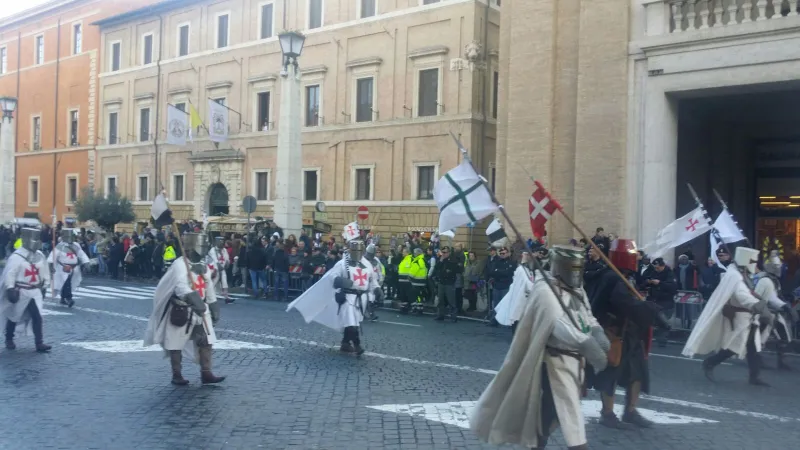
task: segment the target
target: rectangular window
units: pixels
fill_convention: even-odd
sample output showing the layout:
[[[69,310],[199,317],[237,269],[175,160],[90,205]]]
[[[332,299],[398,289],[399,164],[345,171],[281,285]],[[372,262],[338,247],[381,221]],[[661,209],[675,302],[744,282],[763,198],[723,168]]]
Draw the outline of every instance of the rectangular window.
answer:
[[[110,71],[117,71],[120,69],[121,61],[121,43],[119,42],[112,43],[111,58],[110,64],[111,64]]]
[[[371,169],[367,168],[361,168],[356,170],[355,200],[370,200],[371,180]]]
[[[417,200],[432,200],[433,198],[434,180],[434,174],[435,166],[419,166],[417,169]]]
[[[184,179],[185,181],[184,175],[173,175],[173,196],[172,201],[184,201]]]
[[[79,113],[76,109],[69,112],[69,138],[70,146],[79,146],[78,129],[78,125]]]
[[[260,172],[255,172],[255,181],[256,199],[260,201],[264,201],[269,200],[268,196],[269,186],[269,173],[264,171]]]
[[[67,200],[68,204],[74,204],[77,199],[78,195],[78,181],[77,177],[72,176],[67,178]]]
[[[496,189],[496,169],[497,168],[493,167],[491,169],[491,188],[492,192],[496,192],[495,187]]]
[[[72,53],[73,55],[81,53],[82,49],[82,24],[73,24],[73,32],[72,36],[73,40],[73,46]]]
[[[257,94],[257,114],[258,122],[257,120],[258,129],[262,131],[269,131],[270,127],[269,119],[270,119],[269,111],[270,105],[270,92],[261,92]]]
[[[313,29],[321,27],[323,23],[323,0],[308,0],[309,10],[309,24],[308,28]]]
[[[441,0],[423,0],[423,5],[433,4],[436,3],[437,3]]]
[[[113,195],[113,194],[117,193],[117,179],[114,175],[114,177],[107,177],[106,180],[106,194],[109,195]]]
[[[44,61],[44,35],[39,35],[41,36],[36,36],[35,41],[35,64],[42,64]]]
[[[175,108],[183,112],[186,112],[186,103],[184,102],[179,102],[181,103],[176,103],[174,104]]]
[[[7,49],[6,47],[2,47],[1,49],[0,47],[0,74],[5,74],[7,71]]]
[[[148,34],[143,36],[143,47],[142,64],[145,65],[153,63],[153,34]]]
[[[492,100],[493,98],[492,109],[492,117],[496,119],[498,116],[498,103],[499,81],[499,74],[496,70],[493,74],[493,93]]]
[[[178,56],[184,56],[188,55],[189,51],[189,25],[187,24],[179,27],[178,38]]]
[[[39,200],[39,178],[30,178],[29,181],[29,204],[38,204]]]
[[[140,110],[139,127],[139,142],[147,142],[150,138],[150,108],[143,108]]]
[[[318,170],[308,170],[304,172],[304,201],[317,201],[318,183]]]
[[[217,48],[223,48],[228,46],[229,14],[224,14],[217,17]]]
[[[261,5],[260,16],[260,38],[263,39],[269,38],[273,36],[273,15],[274,7],[272,3]]]
[[[362,18],[371,17],[376,15],[376,0],[360,0],[360,17]]]
[[[149,201],[149,176],[138,176],[138,185],[137,200],[142,201]]]
[[[434,116],[438,114],[438,110],[439,68],[421,70],[419,73],[419,86],[418,109],[418,116]]]
[[[32,134],[33,132],[32,140],[33,150],[41,150],[41,117],[34,117],[32,124]]]
[[[356,122],[369,122],[373,120],[373,93],[374,79],[370,77],[371,78],[362,78],[357,80],[356,95]]]
[[[320,85],[311,85],[306,87],[306,126],[318,126],[320,123],[319,117],[320,95]]]
[[[108,116],[108,144],[113,145],[118,144],[118,112],[111,112]]]

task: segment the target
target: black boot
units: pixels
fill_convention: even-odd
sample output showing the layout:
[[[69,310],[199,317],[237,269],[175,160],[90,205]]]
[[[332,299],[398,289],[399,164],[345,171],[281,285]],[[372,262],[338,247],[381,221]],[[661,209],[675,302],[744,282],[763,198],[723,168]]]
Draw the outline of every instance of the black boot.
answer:
[[[35,345],[36,351],[40,353],[45,353],[49,352],[52,348],[52,346],[45,344],[42,342],[37,342]]]
[[[727,359],[734,355],[734,352],[726,349],[722,349],[715,354],[705,359],[702,364],[705,376],[711,381],[715,383],[715,379],[713,373],[713,369]]]
[[[226,376],[216,376],[211,372],[212,358],[212,346],[200,347],[198,348],[201,371],[201,380],[202,384],[214,384],[219,383],[225,380]]]
[[[13,340],[13,339],[6,338],[5,345],[7,350],[15,350],[16,348],[16,346]]]
[[[182,351],[180,350],[169,350],[172,375],[171,383],[175,385],[182,386],[188,385],[190,382],[182,377]]]

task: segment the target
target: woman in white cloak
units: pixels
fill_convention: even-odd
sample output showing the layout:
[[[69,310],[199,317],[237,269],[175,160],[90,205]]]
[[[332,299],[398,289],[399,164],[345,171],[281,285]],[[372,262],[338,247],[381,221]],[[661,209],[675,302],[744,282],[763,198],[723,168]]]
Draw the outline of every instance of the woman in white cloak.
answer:
[[[522,254],[520,263],[514,272],[512,284],[508,292],[501,300],[495,308],[497,322],[503,325],[512,327],[512,332],[516,332],[516,327],[532,297],[534,273],[531,269],[531,255],[526,249]]]
[[[61,304],[71,307],[74,305],[73,294],[78,291],[82,281],[82,272],[81,267],[87,265],[91,262],[88,257],[78,244],[74,243],[74,230],[65,228],[61,230],[60,242],[51,253],[48,261],[52,268],[55,289],[59,291]]]
[[[470,426],[480,439],[494,445],[509,443],[537,449],[544,448],[552,431],[559,425],[569,450],[588,450],[584,419],[581,408],[583,357],[593,366],[602,370],[607,364],[607,352],[610,345],[602,329],[592,315],[582,285],[584,256],[583,249],[569,246],[554,246],[552,261],[553,276],[549,286],[540,272],[533,287],[531,299],[523,314],[502,367],[481,396],[470,418]],[[552,289],[559,293],[558,298]]]

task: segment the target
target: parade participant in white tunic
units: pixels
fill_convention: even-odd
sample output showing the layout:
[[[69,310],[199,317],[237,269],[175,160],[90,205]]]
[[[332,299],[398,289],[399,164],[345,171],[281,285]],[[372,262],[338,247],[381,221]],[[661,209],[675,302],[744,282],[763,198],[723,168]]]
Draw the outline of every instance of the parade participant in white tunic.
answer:
[[[186,233],[183,237],[185,255],[177,259],[161,279],[155,291],[153,310],[150,317],[144,340],[144,346],[160,345],[170,359],[172,370],[172,383],[176,385],[185,385],[189,382],[182,377],[181,366],[183,352],[200,365],[202,384],[218,383],[224,380],[224,376],[215,376],[212,372],[212,346],[216,340],[214,325],[219,319],[219,310],[212,282],[205,259],[208,249],[208,236],[200,233]],[[184,258],[188,258],[188,268]]]
[[[513,281],[508,293],[504,296],[495,308],[497,322],[503,325],[512,327],[512,331],[516,333],[516,327],[532,297],[534,274],[532,269],[531,254],[526,250],[522,252],[521,263],[517,267],[513,276]]]
[[[347,241],[348,250],[344,257],[316,283],[287,307],[287,312],[295,308],[302,314],[307,323],[313,321],[335,330],[344,332],[340,352],[361,355],[365,351],[360,343],[359,328],[364,318],[369,295],[373,294],[379,302],[383,302],[383,294],[372,266],[364,257],[364,243],[360,239],[357,224],[351,223],[345,227],[344,237]]]
[[[711,296],[697,322],[683,350],[683,354],[690,357],[699,354],[717,353],[705,359],[703,363],[704,373],[709,380],[714,381],[713,371],[715,367],[734,355],[741,359],[747,359],[750,374],[749,383],[756,385],[767,385],[759,379],[761,342],[760,321],[770,322],[773,318],[766,301],[756,296],[747,278],[755,271],[758,258],[758,250],[739,246],[735,251],[734,264],[730,266]]]
[[[376,255],[377,249],[373,243],[366,246],[365,254],[365,258],[370,264],[377,279],[378,285],[382,288],[385,276],[385,268]],[[377,321],[378,317],[375,312],[377,297],[372,293],[370,293],[367,310],[367,316],[370,321]]]
[[[771,252],[770,258],[763,264],[763,272],[757,266],[757,272],[753,277],[756,295],[760,298],[765,300],[775,317],[773,322],[768,324],[761,329],[762,339],[762,346],[765,345],[770,336],[775,336],[777,343],[776,347],[778,370],[791,370],[790,366],[785,362],[785,354],[788,349],[792,339],[792,324],[797,322],[797,312],[781,298],[781,287],[780,278],[783,264],[776,250]]]
[[[14,338],[18,323],[23,325],[23,329],[34,334],[36,352],[48,352],[52,347],[43,343],[43,321],[42,316],[44,291],[50,283],[50,276],[44,255],[39,251],[41,245],[40,230],[32,228],[22,228],[21,233],[22,245],[7,260],[2,275],[2,286],[0,290],[0,320],[5,324],[6,348],[10,350],[16,349]]]
[[[225,299],[226,304],[233,303],[229,296],[228,290],[227,269],[231,265],[230,256],[224,247],[224,237],[216,237],[214,240],[214,246],[210,249],[208,254],[210,258],[216,266],[214,281],[214,287],[219,289]]]
[[[510,348],[502,367],[480,398],[470,419],[470,427],[483,440],[495,445],[509,443],[540,449],[546,446],[549,436],[556,425],[560,425],[568,449],[588,449],[581,405],[583,358],[600,370],[606,367],[609,342],[600,326],[591,313],[587,297],[582,287],[584,259],[584,249],[568,246],[554,246],[549,281],[559,294],[560,300],[539,272],[533,285],[532,298],[522,316]]]
[[[60,303],[71,307],[74,305],[73,294],[78,291],[82,280],[82,272],[81,267],[88,267],[91,261],[74,239],[74,229],[64,228],[60,234],[60,242],[51,253],[48,261],[53,272],[55,289],[60,292]]]

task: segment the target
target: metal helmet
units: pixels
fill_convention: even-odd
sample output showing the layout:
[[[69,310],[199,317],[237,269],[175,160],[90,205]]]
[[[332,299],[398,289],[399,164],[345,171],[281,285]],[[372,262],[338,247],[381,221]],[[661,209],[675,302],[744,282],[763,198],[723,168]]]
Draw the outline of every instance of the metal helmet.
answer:
[[[61,241],[68,244],[72,244],[74,241],[74,236],[73,229],[69,228],[63,228],[60,233],[60,237]]]
[[[780,258],[779,254],[777,250],[772,250],[768,259],[764,264],[764,270],[770,274],[780,278],[783,264]]]
[[[584,251],[582,248],[566,245],[557,245],[552,247],[550,254],[550,270],[553,276],[568,286],[575,289],[582,287],[583,282],[585,259]]]
[[[219,236],[214,238],[214,244],[217,249],[221,249],[225,247],[224,246],[225,241],[224,237]]]
[[[183,240],[185,256],[193,263],[198,263],[204,260],[205,257],[209,250],[208,236],[203,233],[187,233],[183,235]]]
[[[348,251],[350,256],[349,257],[351,261],[358,262],[364,255],[365,251],[365,247],[363,242],[359,240],[351,240],[348,244]]]
[[[366,248],[365,252],[365,256],[368,260],[372,261],[375,259],[376,251],[377,250],[374,244],[369,244]]]
[[[41,232],[39,229],[31,228],[22,228],[21,233],[22,247],[32,252],[35,252],[41,249],[42,245],[41,236]]]
[[[628,239],[617,238],[610,244],[609,258],[614,266],[621,270],[626,270],[636,272],[638,268],[638,254],[635,241]]]
[[[746,269],[750,273],[754,273],[758,261],[759,251],[751,248],[743,247],[737,247],[735,251],[734,260],[735,263],[738,267]]]

